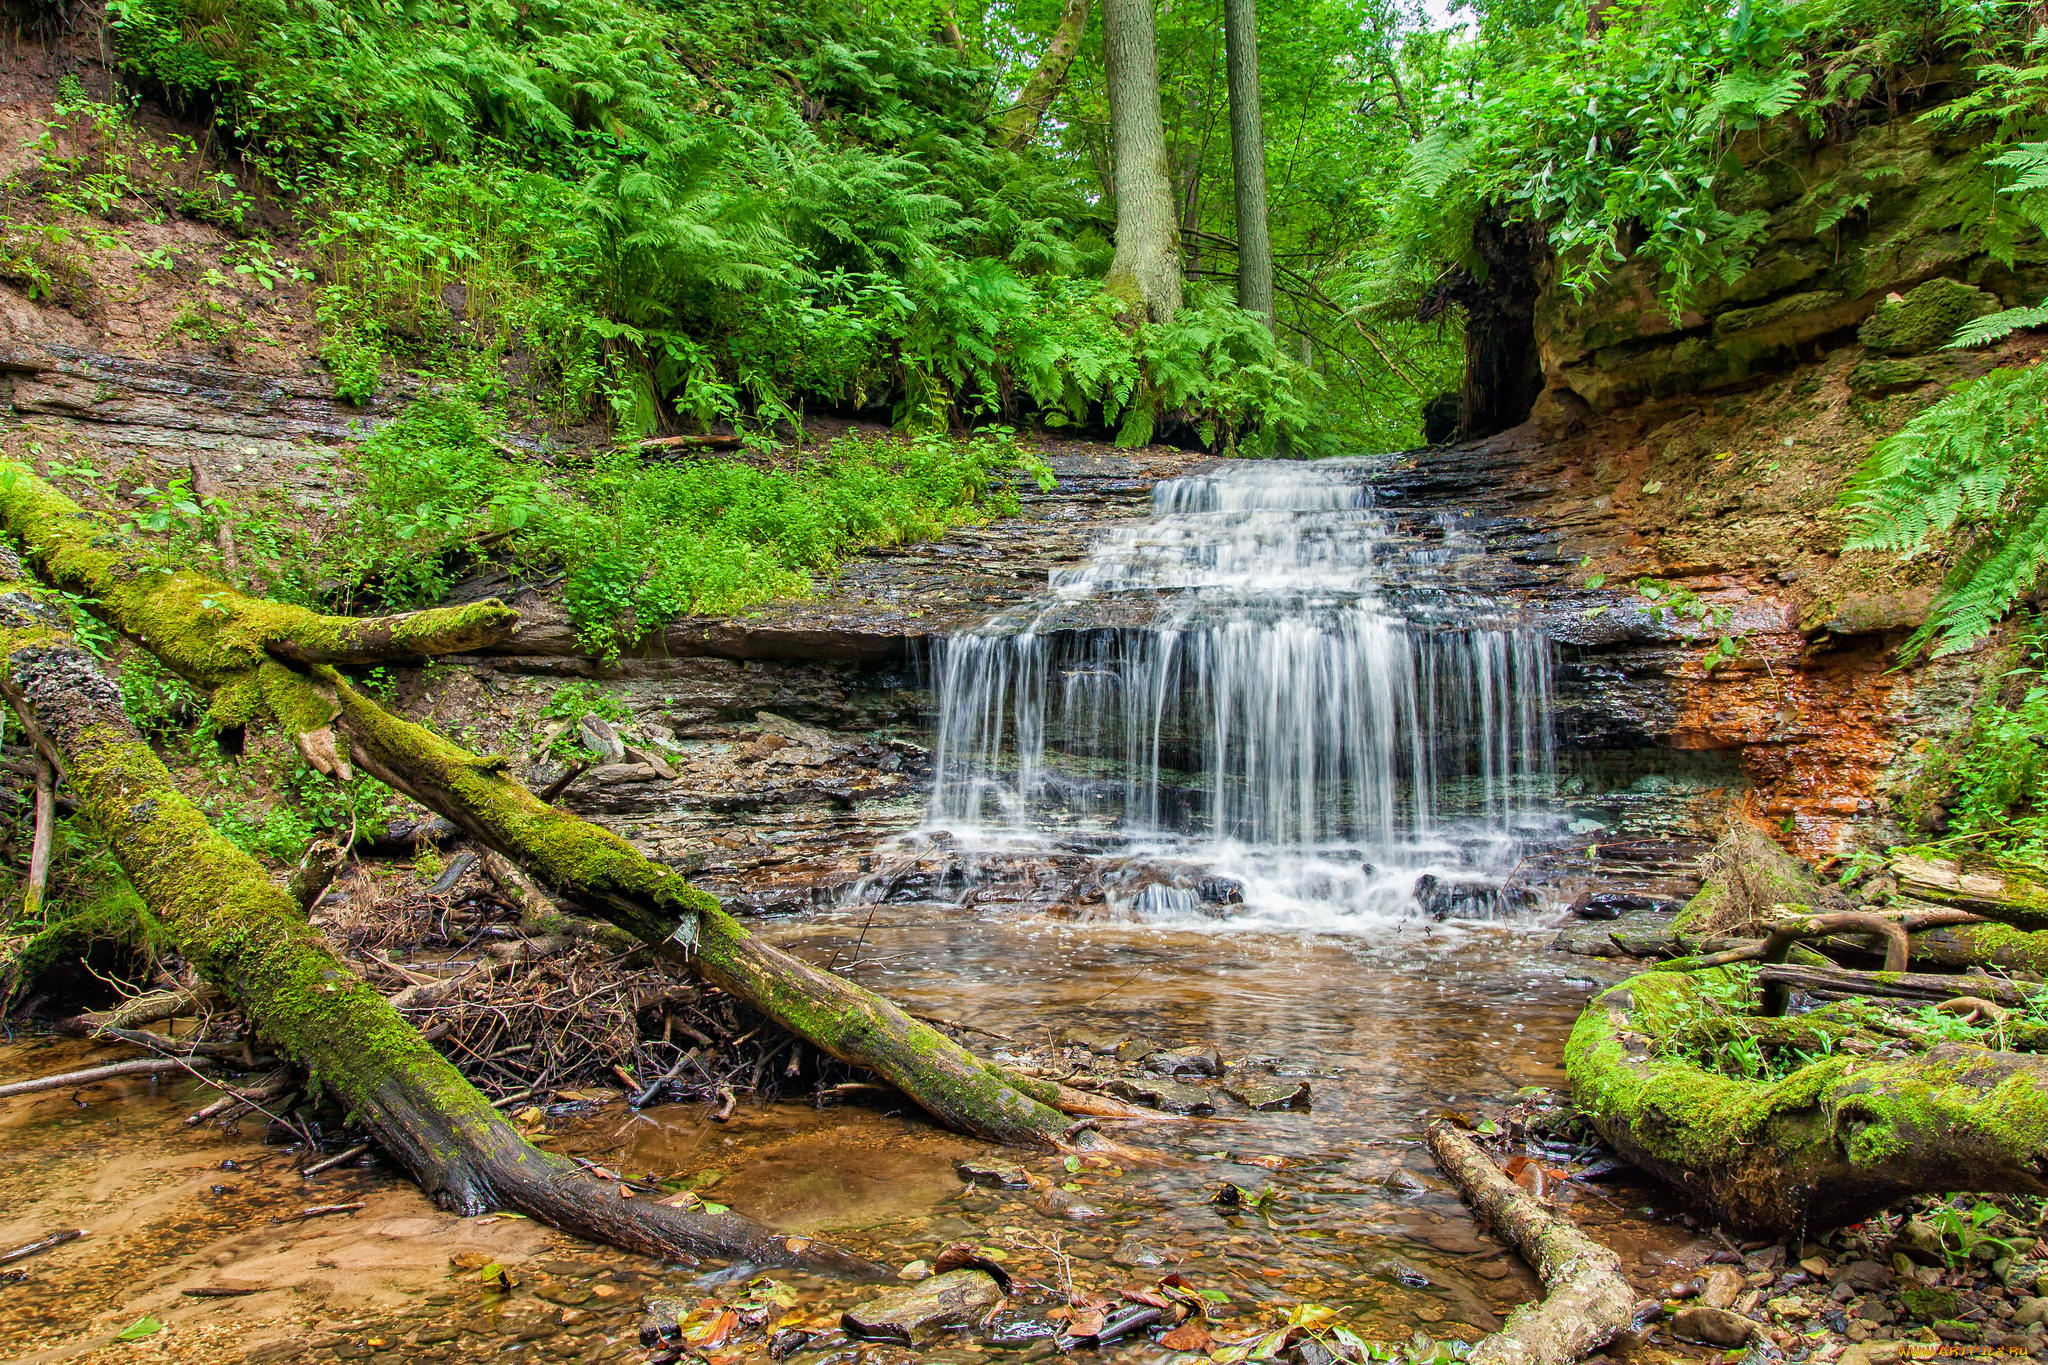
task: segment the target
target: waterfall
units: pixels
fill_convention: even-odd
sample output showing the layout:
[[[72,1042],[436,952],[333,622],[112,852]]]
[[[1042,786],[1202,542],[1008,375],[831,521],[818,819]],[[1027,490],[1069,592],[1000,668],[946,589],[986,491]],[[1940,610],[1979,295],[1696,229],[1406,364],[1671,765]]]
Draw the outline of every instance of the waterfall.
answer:
[[[1456,563],[1479,548],[1452,516],[1438,518],[1429,539],[1402,534],[1371,502],[1369,465],[1345,461],[1240,463],[1156,486],[1152,516],[1110,535],[1081,567],[1055,574],[1042,599],[936,645],[935,785],[926,825],[971,845],[1088,844],[1171,856],[1245,876],[1247,899],[1340,900],[1339,911],[1413,909],[1418,874],[1454,879],[1501,869],[1550,788],[1549,646],[1509,601],[1459,587]],[[1137,913],[1176,913],[1198,899],[1185,887],[1153,883],[1132,894]]]

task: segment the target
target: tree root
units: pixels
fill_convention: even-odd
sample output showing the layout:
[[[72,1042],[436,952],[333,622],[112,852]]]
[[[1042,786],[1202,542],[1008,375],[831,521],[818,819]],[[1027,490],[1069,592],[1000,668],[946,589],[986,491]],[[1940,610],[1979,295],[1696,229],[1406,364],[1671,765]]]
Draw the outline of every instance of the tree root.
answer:
[[[1677,1187],[1718,1217],[1742,1226],[1795,1236],[1859,1219],[1909,1194],[1955,1191],[1960,1180],[1979,1193],[2048,1193],[2048,1057],[1946,1042],[1911,1057],[1834,1052],[1774,1080],[1733,1078],[1673,1056],[1668,1043],[1698,1018],[1725,1013],[1706,990],[1714,974],[1647,972],[1601,993],[1583,1012],[1566,1047],[1567,1074],[1580,1108],[1617,1153]],[[1893,984],[1918,977],[1767,966],[1757,973]],[[2005,998],[1986,977],[1950,978],[1912,998],[1954,998],[1959,980],[1987,999]]]
[[[297,1059],[440,1203],[468,1215],[507,1204],[569,1232],[663,1258],[706,1255],[867,1275],[883,1269],[834,1247],[779,1233],[732,1213],[712,1215],[633,1198],[558,1157],[533,1147],[379,995],[340,961],[258,863],[215,833],[127,719],[117,691],[93,658],[71,642],[64,616],[27,591],[11,550],[0,554],[0,688],[42,755],[60,769],[164,933],[199,974],[237,1003],[267,1043]]]
[[[1472,1138],[1443,1121],[1430,1126],[1425,1138],[1438,1164],[1481,1218],[1509,1242],[1538,1273],[1547,1291],[1542,1301],[1516,1308],[1500,1331],[1476,1343],[1465,1359],[1478,1365],[1571,1365],[1632,1325],[1636,1297],[1622,1275],[1618,1256],[1510,1181]]]

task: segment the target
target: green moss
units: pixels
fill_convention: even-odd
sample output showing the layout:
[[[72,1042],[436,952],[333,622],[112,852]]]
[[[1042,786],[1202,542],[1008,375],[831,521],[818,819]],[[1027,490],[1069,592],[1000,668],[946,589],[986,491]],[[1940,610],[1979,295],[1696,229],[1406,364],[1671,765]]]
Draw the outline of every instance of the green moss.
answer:
[[[1917,355],[1943,347],[1964,323],[2001,309],[1997,297],[1956,280],[1937,277],[1911,290],[1898,302],[1881,305],[1859,329],[1858,340],[1865,346],[1889,356]]]
[[[235,695],[216,699],[215,713],[222,723],[245,723],[254,713],[248,676],[272,660],[272,649],[292,645],[321,657],[346,657],[373,645],[389,654],[433,654],[467,646],[509,628],[517,614],[495,600],[370,620],[323,615],[298,606],[251,598],[204,574],[169,570],[131,549],[107,520],[85,511],[19,463],[0,462],[0,524],[24,545],[31,560],[51,581],[90,600],[118,629],[148,647],[165,665],[205,689],[236,688]]]
[[[1979,1191],[2039,1189],[2041,1163],[2048,1154],[2048,1095],[2042,1090],[2042,1065],[2034,1059],[1950,1044],[1916,1058],[1825,1056],[1773,1082],[1736,1079],[1667,1057],[1658,1046],[1711,1008],[1703,993],[1714,983],[1709,974],[1649,973],[1610,989],[1586,1007],[1566,1046],[1566,1069],[1578,1103],[1598,1130],[1627,1157],[1708,1199],[1719,1211],[1743,1223],[1787,1230],[1804,1227],[1808,1220],[1860,1216],[1914,1183],[1914,1173],[1899,1164],[1942,1154],[1941,1175],[1969,1170]]]

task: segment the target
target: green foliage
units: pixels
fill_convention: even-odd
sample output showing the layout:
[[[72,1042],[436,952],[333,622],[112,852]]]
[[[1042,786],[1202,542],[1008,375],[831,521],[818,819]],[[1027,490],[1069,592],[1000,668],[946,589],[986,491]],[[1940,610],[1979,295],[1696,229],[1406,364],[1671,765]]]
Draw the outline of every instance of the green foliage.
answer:
[[[197,690],[184,679],[164,668],[151,653],[137,649],[124,654],[115,677],[124,711],[141,735],[162,741],[186,729],[205,709]]]
[[[434,603],[483,542],[500,542],[530,571],[562,574],[570,618],[591,648],[613,653],[688,612],[730,612],[780,595],[799,594],[855,547],[932,539],[954,522],[1015,513],[1014,477],[1037,467],[1003,427],[964,441],[936,434],[894,440],[853,436],[776,464],[717,459],[662,463],[623,448],[582,467],[546,466],[498,440],[474,399],[461,394],[425,397],[373,431],[352,455],[360,485],[342,530],[294,564],[283,595],[310,601],[337,580],[347,604],[416,606]]]
[[[1878,445],[1852,479],[1843,496],[1858,528],[1848,547],[1913,556],[1952,546],[1959,552],[1928,620],[1907,643],[1908,656],[1928,651],[1939,657],[1977,643],[2038,581],[2048,558],[2048,483],[2042,476],[2048,456],[2048,365],[2001,370],[1960,387]]]
[[[1477,41],[1454,51],[1470,75],[1463,88],[1446,84],[1409,162],[1409,193],[1403,204],[1405,268],[1427,280],[1445,260],[1485,272],[1472,252],[1473,225],[1499,212],[1544,226],[1567,286],[1586,287],[1633,254],[1658,262],[1673,316],[1706,291],[1741,277],[1766,237],[1766,215],[1742,198],[1743,154],[1764,151],[1799,134],[1824,138],[1867,108],[1893,101],[1913,62],[1957,61],[1975,77],[1974,88],[1935,116],[1974,141],[1979,201],[1958,207],[1955,227],[2001,259],[2048,226],[2048,184],[2038,140],[2048,129],[2048,36],[2021,0],[1804,0],[1731,6],[1699,0],[1630,0],[1600,7],[1597,23],[1586,4],[1571,0],[1554,8],[1487,5]],[[1815,235],[1829,230],[1869,201],[1869,186],[1828,181],[1806,195]]]
[[[1989,680],[1964,729],[1953,745],[1932,754],[1907,795],[1909,807],[1926,807],[1929,801],[1939,800],[1941,819],[1921,810],[1923,829],[1945,831],[1942,846],[1965,846],[2048,866],[2048,753],[2041,741],[2048,736],[2048,682],[2043,682],[2043,666],[2048,663],[2048,628],[2036,619],[2022,630],[2017,645],[2002,657],[2013,665]]]
[[[987,61],[931,40],[928,23],[821,2],[779,8],[754,0],[549,0],[497,11],[428,0],[396,10],[365,0],[249,0],[224,12],[204,0],[118,0],[108,14],[125,78],[180,111],[211,114],[292,197],[318,269],[322,351],[340,397],[367,400],[396,365],[502,377],[565,418],[598,411],[629,436],[672,422],[771,425],[818,403],[845,409],[888,403],[898,424],[915,432],[1020,411],[1023,399],[1060,420],[1130,425],[1134,411],[1267,450],[1316,438],[1314,382],[1291,355],[1223,340],[1222,304],[1196,330],[1153,336],[1105,317],[1082,188],[1060,169],[989,146],[984,129],[993,91]],[[296,269],[252,243],[232,270],[272,288]]]

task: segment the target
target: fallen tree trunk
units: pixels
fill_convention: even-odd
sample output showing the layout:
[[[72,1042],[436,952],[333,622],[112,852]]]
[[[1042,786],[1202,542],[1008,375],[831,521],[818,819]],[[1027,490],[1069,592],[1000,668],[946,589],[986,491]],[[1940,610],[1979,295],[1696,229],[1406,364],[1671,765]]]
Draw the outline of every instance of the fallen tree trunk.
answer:
[[[362,622],[251,599],[200,575],[164,571],[124,547],[111,526],[85,512],[22,465],[0,465],[0,526],[23,541],[36,565],[61,586],[95,599],[95,610],[181,675],[215,690],[214,719],[236,722],[267,713],[294,737],[310,763],[345,779],[352,761],[525,867],[543,887],[582,913],[614,923],[838,1059],[875,1072],[945,1124],[994,1140],[1056,1147],[1066,1126],[1056,1087],[994,1067],[875,994],[758,941],[702,892],[607,831],[544,804],[506,772],[505,760],[479,757],[391,714],[350,687],[329,663],[363,661],[372,644],[409,653],[452,652],[457,637],[479,643],[508,635],[517,615],[496,602]],[[345,747],[333,730],[338,723],[348,732]]]
[[[2027,868],[1994,860],[1948,861],[1901,855],[1889,865],[1902,893],[1915,898],[1956,906],[2008,925],[2031,931],[2048,930],[2048,888],[2036,883]]]
[[[527,1143],[467,1081],[331,950],[259,864],[215,833],[125,717],[117,691],[93,658],[71,642],[62,614],[32,597],[10,550],[0,554],[0,689],[45,757],[62,772],[165,934],[202,977],[237,1003],[265,1042],[297,1060],[440,1203],[468,1215],[506,1204],[570,1232],[658,1257],[707,1255],[866,1274],[881,1268],[824,1244],[788,1237],[734,1214],[708,1215],[622,1195],[619,1188]]]
[[[1757,981],[1766,988],[1767,997],[1780,997],[1784,989],[1798,989],[1821,998],[1836,999],[1860,996],[1879,998],[1939,1002],[1963,996],[1982,996],[2008,1006],[2025,1003],[2031,993],[2016,985],[1986,976],[1896,972],[1864,972],[1841,967],[1780,964],[1760,967]],[[1767,1008],[1766,1013],[1783,1012]]]
[[[1702,978],[1730,979],[1724,971],[1699,973],[1647,972],[1601,993],[1584,1010],[1566,1046],[1566,1071],[1577,1102],[1601,1135],[1620,1155],[1671,1183],[1719,1218],[1776,1234],[1796,1235],[1859,1219],[1906,1195],[1957,1191],[1960,1184],[1977,1193],[2048,1193],[2048,1058],[1947,1042],[1912,1058],[1829,1054],[1777,1080],[1744,1079],[1712,1071],[1666,1052],[1665,1043],[1702,1017],[1721,1013]],[[1981,996],[1988,982],[1964,977]]]
[[[1443,1121],[1428,1129],[1426,1139],[1437,1162],[1484,1223],[1491,1225],[1539,1273],[1546,1297],[1511,1312],[1502,1329],[1478,1342],[1464,1359],[1475,1365],[1571,1365],[1632,1325],[1636,1297],[1623,1276],[1617,1254],[1584,1234],[1567,1218],[1548,1209],[1505,1176],[1487,1153],[1470,1137]]]
[[[1002,1142],[1055,1146],[1066,1125],[1054,1087],[997,1069],[879,996],[759,940],[678,874],[651,861],[613,833],[543,803],[505,771],[503,761],[477,757],[424,728],[390,715],[329,669],[317,676],[340,706],[337,722],[361,768],[461,826],[484,845],[523,865],[545,889],[583,912],[616,924],[834,1057],[874,1072],[948,1125]]]

